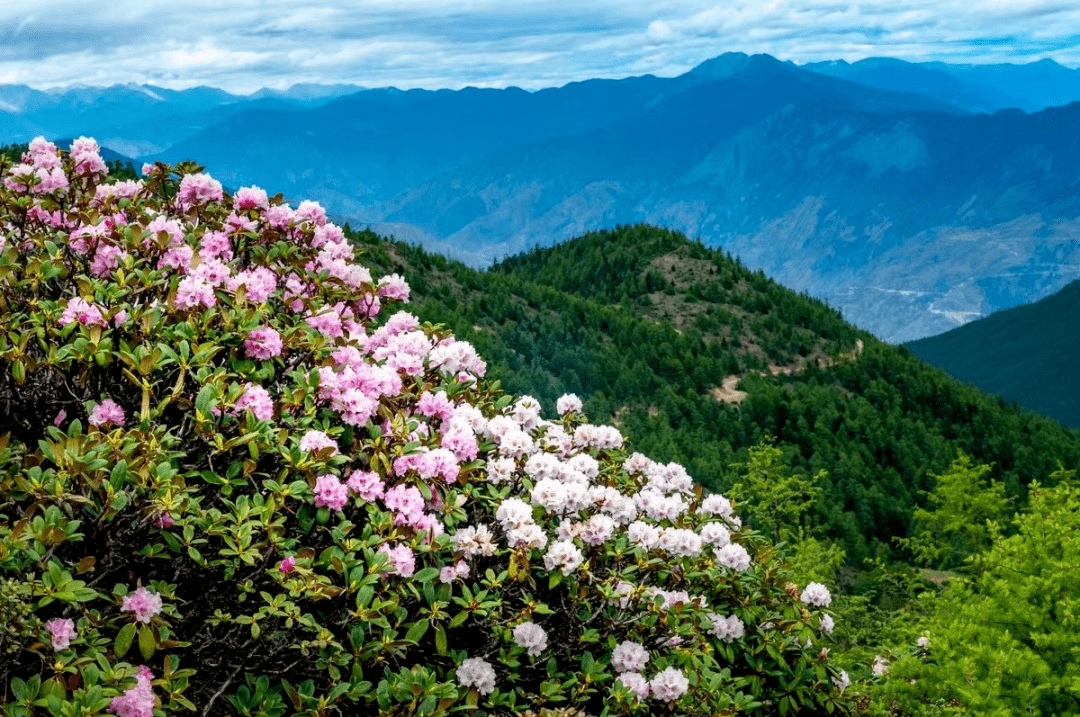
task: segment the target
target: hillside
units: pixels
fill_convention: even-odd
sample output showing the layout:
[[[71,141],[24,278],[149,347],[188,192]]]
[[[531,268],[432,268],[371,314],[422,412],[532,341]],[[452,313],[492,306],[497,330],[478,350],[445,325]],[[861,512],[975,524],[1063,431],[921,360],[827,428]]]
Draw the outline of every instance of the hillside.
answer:
[[[1058,292],[1037,302],[998,312],[940,335],[904,344],[913,354],[964,382],[1054,418],[1069,426],[1080,429],[1080,328],[1076,320],[1080,304],[1080,281],[1074,281]]]
[[[618,423],[639,451],[685,464],[693,477],[712,489],[728,490],[735,472],[731,464],[747,460],[748,450],[767,434],[775,436],[788,462],[805,475],[829,472],[809,522],[844,547],[853,565],[872,555],[889,554],[893,536],[906,536],[913,508],[960,449],[977,461],[994,464],[992,478],[1004,483],[1010,495],[1022,497],[1027,481],[1054,472],[1058,459],[1071,466],[1080,463],[1080,433],[965,385],[899,347],[892,347],[849,325],[824,302],[790,291],[721,252],[707,248],[675,232],[639,225],[594,233],[506,260],[485,272],[402,243],[386,242],[368,230],[352,237],[368,250],[367,263],[378,271],[402,273],[413,287],[412,310],[425,320],[443,323],[474,344],[489,363],[489,372],[512,391],[536,396],[548,411],[563,392],[577,392],[593,420]],[[713,390],[743,373],[734,385],[748,395],[738,403],[716,400]]]

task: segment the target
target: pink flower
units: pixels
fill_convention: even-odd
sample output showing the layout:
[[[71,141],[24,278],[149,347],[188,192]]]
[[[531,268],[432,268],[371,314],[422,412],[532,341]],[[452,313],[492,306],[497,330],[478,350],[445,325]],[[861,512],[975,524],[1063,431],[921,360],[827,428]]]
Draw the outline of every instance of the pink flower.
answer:
[[[292,572],[295,568],[295,558],[292,556],[286,556],[281,562],[279,568],[279,572],[284,574],[288,574]]]
[[[379,281],[378,296],[386,298],[396,299],[405,302],[409,300],[410,289],[408,285],[402,277],[395,273],[390,275],[381,277]]]
[[[89,419],[89,423],[94,426],[101,426],[111,422],[119,426],[123,425],[125,421],[125,414],[122,408],[111,399],[106,399],[95,406],[91,412]]]
[[[274,411],[274,403],[268,391],[261,386],[248,383],[244,394],[236,402],[235,407],[237,411],[250,410],[258,420],[272,420]]]
[[[676,700],[687,692],[689,681],[683,673],[674,667],[668,667],[653,677],[649,684],[651,692],[656,699],[668,702]]]
[[[54,651],[59,651],[67,648],[71,640],[77,636],[77,632],[74,626],[74,622],[70,619],[56,618],[47,622],[45,626],[51,634],[51,640]]]
[[[411,577],[415,571],[415,556],[411,548],[404,544],[400,544],[393,548],[390,548],[385,544],[379,547],[378,552],[388,554],[390,558],[390,563],[393,567],[392,572],[405,577]]]
[[[201,305],[209,309],[216,305],[217,299],[212,285],[201,279],[194,276],[188,276],[181,280],[177,288],[176,299],[176,306],[181,309],[188,309],[197,307]]]
[[[281,355],[283,346],[280,335],[275,329],[268,327],[262,327],[250,333],[244,344],[248,357],[265,360]]]
[[[332,454],[338,453],[338,447],[335,441],[324,432],[315,430],[308,430],[299,442],[299,447],[301,451],[310,452],[317,452],[324,448],[332,448]]]
[[[277,289],[277,275],[269,268],[261,266],[250,270],[241,271],[233,278],[228,281],[228,288],[235,293],[240,285],[245,285],[245,299],[256,304],[266,301]]]
[[[356,470],[349,477],[346,484],[349,489],[358,495],[364,500],[370,502],[382,497],[384,495],[385,485],[376,473]]]
[[[90,273],[94,276],[100,278],[109,276],[127,256],[127,252],[122,249],[109,244],[100,243],[95,254],[93,261],[90,268]]]
[[[123,598],[121,611],[134,611],[138,621],[149,624],[152,617],[160,613],[162,609],[162,601],[160,596],[155,593],[148,591],[145,587],[141,587],[133,593]]]
[[[223,196],[222,184],[205,173],[185,175],[181,181],[177,196],[183,206],[190,207],[196,204],[220,201]]]
[[[266,209],[269,205],[266,191],[256,186],[250,187],[243,187],[238,190],[234,197],[234,207],[239,210],[250,209]]]
[[[54,421],[54,426],[60,426],[66,418],[66,410],[61,410],[57,415]]]
[[[86,301],[80,297],[73,297],[68,302],[67,306],[61,315],[59,321],[60,326],[65,326],[76,321],[85,325],[99,325],[104,326],[106,323],[102,315],[100,308],[93,304]]]
[[[149,176],[153,171],[155,165],[148,163],[143,163],[141,170],[141,174],[144,176]]]
[[[113,319],[113,323],[115,327],[121,326],[127,319],[128,314],[127,314],[126,310],[121,309],[114,314]]]
[[[327,507],[333,510],[342,510],[347,503],[349,495],[347,487],[335,476],[331,474],[325,474],[317,478],[314,490],[316,507]]]
[[[136,686],[126,691],[124,695],[113,698],[107,710],[121,717],[152,717],[153,713],[154,699],[152,688],[153,673],[144,665],[139,667],[139,672],[136,678]]]
[[[155,525],[160,528],[165,529],[172,527],[174,521],[170,513],[166,512],[161,512],[155,521]]]

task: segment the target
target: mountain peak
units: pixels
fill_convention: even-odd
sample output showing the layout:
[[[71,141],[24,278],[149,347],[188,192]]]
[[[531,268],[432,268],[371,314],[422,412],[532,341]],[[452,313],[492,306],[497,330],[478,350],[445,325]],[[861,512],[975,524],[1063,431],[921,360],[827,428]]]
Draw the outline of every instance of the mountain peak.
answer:
[[[729,78],[737,74],[766,70],[788,69],[784,63],[768,54],[756,54],[751,56],[741,52],[729,52],[704,61],[690,70],[687,74],[715,81]]]

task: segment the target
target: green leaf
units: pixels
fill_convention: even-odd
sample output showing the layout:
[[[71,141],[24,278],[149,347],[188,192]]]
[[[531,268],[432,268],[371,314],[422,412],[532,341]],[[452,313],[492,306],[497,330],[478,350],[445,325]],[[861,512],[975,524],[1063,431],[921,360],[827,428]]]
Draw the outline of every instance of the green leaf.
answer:
[[[134,623],[128,623],[120,630],[114,644],[114,652],[118,658],[122,658],[126,654],[130,647],[134,638],[136,627]]]
[[[208,417],[211,415],[211,408],[217,391],[213,385],[206,385],[201,388],[196,398],[196,409]]]
[[[431,581],[439,575],[439,569],[432,567],[428,567],[420,570],[414,574],[413,579],[422,583],[426,583]]]
[[[445,629],[441,626],[438,626],[436,630],[435,641],[437,653],[440,655],[447,655],[447,638]]]
[[[156,648],[156,641],[150,628],[149,625],[143,625],[139,631],[139,648],[144,660],[150,660]]]
[[[415,623],[408,631],[406,635],[406,639],[415,643],[419,643],[419,642],[427,631],[429,627],[429,622],[426,620],[420,620]]]

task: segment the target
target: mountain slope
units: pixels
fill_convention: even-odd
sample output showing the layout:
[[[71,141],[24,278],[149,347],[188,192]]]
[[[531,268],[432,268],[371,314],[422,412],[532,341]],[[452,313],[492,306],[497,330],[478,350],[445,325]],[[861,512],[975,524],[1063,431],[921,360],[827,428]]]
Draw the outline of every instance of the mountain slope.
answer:
[[[803,69],[887,90],[913,92],[974,112],[992,113],[1005,108],[1017,108],[1030,113],[1080,100],[1080,70],[1067,68],[1049,59],[1022,65],[1005,64],[952,64],[941,62],[912,63],[893,58],[873,57],[850,63],[842,60],[800,64]]]
[[[1069,426],[1080,428],[1080,328],[1075,320],[1080,310],[1080,279],[1041,301],[997,312],[946,333],[904,344],[914,355],[944,370],[959,380],[973,384],[983,390],[1054,418]]]
[[[958,116],[938,112],[864,112],[796,76],[773,83],[767,95],[753,76],[736,76],[674,96],[643,113],[595,131],[516,147],[472,162],[409,191],[369,221],[375,228],[413,227],[412,238],[440,237],[440,247],[478,265],[539,243],[550,244],[598,227],[642,221],[673,227],[726,250],[792,288],[826,298],[854,322],[888,341],[907,340],[947,330],[963,320],[1047,295],[1080,273],[1077,218],[1080,214],[1080,111]]]
[[[549,411],[562,393],[575,392],[585,400],[587,414],[597,422],[614,421],[643,453],[684,463],[694,477],[712,489],[729,490],[735,471],[730,464],[746,460],[748,449],[768,434],[776,437],[788,463],[809,476],[825,469],[822,501],[812,510],[812,522],[821,533],[843,545],[854,565],[872,555],[889,553],[893,536],[907,536],[913,508],[934,482],[930,474],[943,472],[961,449],[979,462],[994,463],[993,478],[1003,482],[1011,495],[1022,497],[1027,481],[1055,471],[1059,459],[1067,465],[1080,464],[1080,433],[966,386],[900,348],[888,346],[841,320],[837,312],[818,300],[796,294],[720,252],[663,229],[638,224],[590,234],[506,260],[487,271],[479,271],[408,245],[384,241],[370,231],[351,235],[368,252],[364,260],[374,272],[403,274],[414,290],[410,309],[424,320],[443,323],[476,346],[489,363],[489,373],[515,392],[536,396]],[[747,395],[739,402],[715,390],[729,379]]]

